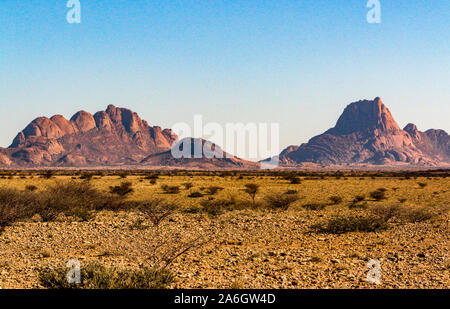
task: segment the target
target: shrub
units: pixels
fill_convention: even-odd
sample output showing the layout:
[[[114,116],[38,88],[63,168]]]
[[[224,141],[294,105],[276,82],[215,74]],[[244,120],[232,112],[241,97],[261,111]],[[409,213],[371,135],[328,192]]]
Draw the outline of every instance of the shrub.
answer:
[[[426,221],[432,219],[435,215],[436,214],[424,207],[416,209],[411,209],[405,208],[402,210],[400,218],[405,221],[407,222],[414,223]]]
[[[121,185],[117,186],[111,186],[110,188],[110,192],[111,194],[115,194],[123,197],[133,192],[134,190],[132,187],[132,183],[130,182],[122,182]]]
[[[361,202],[365,200],[365,196],[361,195],[357,195],[354,200],[355,203],[357,203]]]
[[[295,194],[293,195],[298,194],[298,191],[296,190],[288,190],[284,193],[286,194],[290,195],[288,194]]]
[[[418,184],[420,188],[425,188],[428,184],[427,183],[419,182]]]
[[[32,217],[37,214],[41,217],[43,221],[49,221],[54,220],[61,212],[67,216],[77,217],[83,220],[89,220],[92,216],[92,212],[96,210],[107,209],[114,210],[123,206],[120,199],[113,199],[111,196],[99,191],[91,186],[89,182],[82,182],[80,183],[71,181],[69,182],[60,182],[48,187],[43,192],[22,191],[4,188],[0,189],[0,227],[4,227],[18,220]]]
[[[255,203],[255,199],[256,195],[259,191],[260,186],[258,184],[250,183],[248,184],[246,184],[245,187],[244,192],[245,192],[250,195],[250,196],[252,200],[253,206]]]
[[[370,208],[370,210],[373,214],[378,216],[384,220],[387,221],[394,218],[400,221],[413,223],[422,222],[433,218],[436,214],[430,210],[424,207],[418,208],[411,208],[403,206],[395,205],[378,205]]]
[[[378,189],[378,190],[371,192],[370,195],[374,200],[379,201],[386,199],[386,196],[385,191]]]
[[[264,198],[268,206],[269,207],[276,210],[287,210],[290,206],[293,203],[297,201],[300,197],[296,194],[271,194],[264,197]]]
[[[33,192],[37,190],[38,189],[37,186],[33,185],[28,185],[25,187],[26,191],[30,191]]]
[[[219,200],[202,200],[200,203],[201,206],[203,211],[212,216],[217,216],[222,214],[226,211],[228,211],[232,210],[233,204],[231,201]]]
[[[349,209],[367,209],[368,207],[367,203],[357,204],[359,203],[354,202],[349,205]]]
[[[94,175],[93,173],[83,173],[80,177],[80,179],[88,181],[92,180],[92,179]]]
[[[42,178],[47,179],[51,179],[54,175],[54,171],[49,170],[45,171],[45,172],[41,174]]]
[[[118,174],[121,179],[126,179],[128,177],[128,173],[126,172],[122,172]]]
[[[194,186],[193,185],[191,182],[186,182],[188,183],[184,183],[183,185],[187,191],[188,190],[190,189]]]
[[[178,186],[169,186],[165,184],[161,186],[161,187],[164,192],[164,193],[169,194],[176,194],[180,193],[180,187]]]
[[[33,209],[36,204],[36,194],[32,192],[27,191],[23,192],[16,189],[0,188],[0,232],[7,226],[20,219],[32,216]]]
[[[214,195],[218,193],[216,192],[218,192],[224,189],[224,188],[216,186],[211,186],[207,188],[206,189],[206,190],[209,195]]]
[[[160,223],[174,212],[177,207],[175,205],[158,198],[156,198],[146,202],[140,207],[140,211],[148,218],[149,218],[153,225],[157,227]]]
[[[387,222],[389,220],[394,217],[399,217],[401,212],[401,207],[397,205],[378,205],[370,208],[371,213],[381,218],[385,221]]]
[[[144,179],[149,180],[155,180],[159,178],[160,177],[156,174],[148,174],[150,175],[146,175],[144,178]]]
[[[39,281],[42,286],[49,289],[138,289],[165,289],[173,282],[174,278],[170,272],[164,269],[144,268],[137,270],[133,270],[113,268],[107,268],[97,262],[91,262],[81,268],[81,284],[70,284],[67,279],[68,268],[62,267],[54,269],[41,269],[39,272]]]
[[[200,198],[204,196],[202,193],[198,192],[193,192],[189,194],[188,197],[191,198]]]
[[[47,188],[38,198],[40,206],[38,212],[44,221],[49,221],[53,220],[61,213],[63,213],[67,216],[74,216],[84,220],[89,220],[92,216],[92,211],[104,209],[106,208],[113,209],[119,201],[104,193],[92,187],[92,185],[88,182],[61,182]]]
[[[351,216],[344,216],[340,215],[329,219],[328,221],[316,224],[310,227],[313,231],[318,233],[335,234],[342,234],[350,232],[375,232],[381,230],[385,230],[388,228],[388,224],[380,218],[375,216],[367,216],[363,217],[350,215]]]
[[[342,197],[338,196],[331,196],[329,199],[332,204],[333,205],[337,205],[341,203],[342,203],[343,200]]]
[[[138,218],[130,225],[130,229],[133,230],[145,230],[149,228],[149,226],[145,225],[145,219],[139,218]]]
[[[294,177],[290,179],[290,183],[293,184],[301,184],[301,179],[298,177]]]
[[[322,210],[328,205],[322,204],[310,203],[312,204],[306,204],[302,206],[304,208],[308,210],[319,211],[317,210]]]

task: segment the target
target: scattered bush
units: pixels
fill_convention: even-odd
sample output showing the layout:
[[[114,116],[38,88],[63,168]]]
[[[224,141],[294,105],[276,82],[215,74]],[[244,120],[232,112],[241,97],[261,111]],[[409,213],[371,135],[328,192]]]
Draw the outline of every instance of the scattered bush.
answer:
[[[249,194],[252,200],[253,206],[255,203],[255,199],[256,195],[259,191],[260,186],[258,184],[250,183],[248,184],[246,184],[245,187],[244,191],[248,194]]]
[[[211,186],[207,188],[206,189],[207,194],[212,195],[218,194],[216,193],[218,192],[224,189],[224,188],[216,186]]]
[[[437,215],[433,212],[424,207],[420,208],[414,209],[408,209],[404,208],[401,214],[401,219],[407,222],[414,223],[426,221],[431,219]]]
[[[80,179],[88,181],[92,180],[92,179],[94,175],[93,173],[83,173],[80,177]]]
[[[202,200],[200,203],[201,206],[203,211],[212,216],[217,216],[223,214],[226,210],[230,210],[231,203],[227,201],[221,200]]]
[[[378,189],[378,190],[371,192],[370,195],[374,200],[379,201],[386,199],[386,196],[385,191]]]
[[[183,185],[187,191],[188,190],[190,189],[194,186],[193,185],[191,182],[186,182],[188,183],[184,183]]]
[[[24,188],[28,191],[33,192],[37,190],[38,188],[37,186],[33,185],[28,185]]]
[[[290,179],[290,183],[293,184],[301,184],[301,179],[298,177],[294,177]]]
[[[33,207],[36,203],[36,194],[28,191],[22,192],[18,190],[14,189],[4,188],[0,188],[0,232],[7,226],[18,220],[28,217],[31,217],[33,212]]]
[[[114,210],[132,206],[131,204],[127,205],[119,198],[115,198],[92,187],[89,182],[60,182],[48,187],[43,191],[39,192],[31,191],[21,191],[16,189],[0,188],[0,229],[16,221],[31,218],[35,215],[39,215],[43,221],[51,221],[56,219],[59,214],[63,214],[71,217],[76,217],[82,220],[89,220],[95,210],[107,209]]]
[[[91,262],[81,268],[81,284],[70,284],[67,279],[68,268],[62,267],[54,269],[41,269],[39,272],[39,281],[42,286],[49,289],[99,289],[103,290],[112,289],[165,289],[173,282],[174,278],[169,271],[164,269],[144,268],[137,270],[133,270],[113,268],[107,268],[97,262]]]
[[[176,205],[167,202],[158,198],[156,198],[148,201],[140,207],[140,211],[152,222],[154,226],[158,227],[160,223],[174,212],[177,207]]]
[[[60,213],[64,213],[67,216],[74,216],[86,221],[92,218],[92,211],[108,208],[109,209],[114,209],[120,203],[120,199],[115,199],[111,196],[104,193],[92,187],[89,182],[61,182],[47,188],[37,199],[39,203],[38,212],[44,221],[49,221],[54,220]]]
[[[54,171],[49,170],[45,171],[45,172],[41,174],[41,177],[45,179],[51,179],[54,175]]]
[[[363,203],[359,204],[355,202],[354,202],[349,205],[349,209],[367,209],[368,207],[367,203]]]
[[[291,204],[292,204],[301,198],[296,194],[271,194],[264,197],[264,198],[269,208],[276,210],[288,210]]]
[[[111,194],[115,194],[123,197],[127,195],[132,193],[134,190],[132,187],[132,183],[130,182],[122,182],[121,185],[117,186],[111,186],[110,188],[110,192]]]
[[[337,205],[341,203],[342,203],[343,200],[342,197],[338,196],[331,196],[329,199],[332,204],[333,205]]]
[[[403,206],[395,205],[378,205],[370,208],[370,211],[375,215],[381,218],[387,222],[387,221],[392,219],[396,219],[400,221],[413,223],[425,221],[431,219],[436,215],[433,212],[424,207],[420,208],[411,208]]]
[[[165,194],[176,194],[180,193],[180,187],[178,186],[169,186],[165,184],[161,186],[161,187]]]
[[[290,195],[291,194],[296,195],[294,194],[298,194],[298,191],[296,190],[288,190],[284,193]]]
[[[427,183],[419,182],[418,184],[420,188],[425,188],[428,184]]]
[[[363,201],[365,200],[365,196],[361,195],[357,195],[354,200],[354,203],[358,203]]]
[[[385,230],[388,228],[388,224],[380,218],[375,216],[363,216],[365,217],[351,215],[347,216],[341,216],[336,216],[324,222],[316,224],[311,227],[312,231],[317,233],[336,234],[342,234],[350,232],[375,232],[381,230]]]
[[[322,204],[310,203],[312,204],[306,204],[302,206],[304,208],[308,210],[319,211],[317,210],[322,210],[328,205]]]
[[[191,198],[200,198],[204,196],[202,193],[198,192],[193,192],[189,194],[188,197]]]

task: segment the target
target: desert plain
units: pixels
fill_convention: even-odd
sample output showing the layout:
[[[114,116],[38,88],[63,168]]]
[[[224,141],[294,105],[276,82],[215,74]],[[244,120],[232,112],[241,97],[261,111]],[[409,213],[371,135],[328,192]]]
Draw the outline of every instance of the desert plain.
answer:
[[[151,287],[174,289],[192,288],[197,289],[364,289],[383,288],[392,289],[421,288],[446,289],[450,287],[449,224],[450,186],[449,171],[423,172],[307,172],[289,171],[257,172],[234,171],[216,172],[164,171],[5,171],[0,174],[0,214],[3,218],[0,236],[0,287],[4,289],[38,289],[59,287],[42,280],[42,273],[60,269],[55,276],[63,274],[68,261],[75,259],[82,265],[100,265],[106,268],[132,272],[147,269],[163,270],[171,278]],[[380,276],[378,284],[370,281],[368,261],[379,260]],[[10,207],[23,207],[26,215],[11,214]],[[101,202],[104,207],[97,207],[82,195],[94,196],[94,203]],[[40,211],[29,210],[36,204],[39,199]],[[46,196],[53,201],[47,205],[40,196]],[[121,202],[111,208],[106,204],[116,200]],[[65,205],[75,205],[76,212]]]

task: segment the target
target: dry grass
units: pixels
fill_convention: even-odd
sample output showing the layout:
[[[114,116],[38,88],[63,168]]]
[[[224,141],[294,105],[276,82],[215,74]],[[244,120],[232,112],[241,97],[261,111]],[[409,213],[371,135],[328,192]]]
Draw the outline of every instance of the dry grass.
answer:
[[[436,230],[442,236],[450,199],[450,178],[392,177],[382,174],[374,176],[336,175],[303,175],[299,173],[291,177],[276,174],[258,175],[247,173],[167,173],[125,174],[98,173],[65,175],[57,172],[47,174],[35,172],[23,176],[6,174],[0,177],[0,227],[6,227],[8,231],[33,229],[31,218],[37,214],[45,221],[53,221],[62,213],[70,220],[81,220],[89,233],[97,233],[97,216],[101,217],[110,210],[120,211],[120,219],[111,226],[109,221],[102,223],[101,228],[111,228],[111,245],[107,248],[102,245],[109,239],[106,235],[101,244],[96,245],[103,252],[115,252],[115,236],[129,235],[128,242],[139,241],[141,245],[137,250],[151,265],[169,265],[187,250],[197,250],[191,257],[182,259],[174,265],[188,270],[215,269],[218,277],[227,269],[256,265],[257,269],[266,262],[264,250],[269,249],[277,252],[290,249],[293,244],[304,247],[291,250],[308,251],[303,258],[320,268],[310,271],[317,272],[329,259],[327,255],[354,250],[363,258],[374,243],[378,246],[372,253],[382,249],[401,229],[412,246],[420,246],[418,231]],[[187,239],[186,232],[202,225],[204,235],[214,228],[211,248],[203,250],[197,234]],[[50,255],[43,246],[29,250],[36,250],[36,254],[29,253],[28,260],[33,260],[38,255],[49,261],[62,263],[60,252],[52,250]],[[125,177],[132,185],[132,191],[124,195],[110,193],[110,187],[121,187]],[[137,252],[122,250],[121,255],[102,256],[108,263],[124,259]],[[282,268],[288,257],[276,255],[266,258],[276,267]],[[212,265],[204,265],[202,260],[196,261],[197,255],[209,260]],[[269,287],[269,278],[264,278],[261,286]],[[337,237],[328,243],[317,238]],[[230,280],[226,285],[214,285],[215,288],[233,285]],[[242,262],[251,256],[256,262]],[[90,257],[88,253],[78,250],[78,254]],[[238,264],[223,264],[236,260],[240,259]],[[255,270],[249,268],[246,273],[251,276]],[[239,257],[233,252],[242,247]],[[368,238],[366,246],[357,247]],[[435,245],[440,248],[445,244],[441,241]],[[132,285],[122,285],[122,287],[140,288]],[[426,186],[418,186],[419,182],[427,182]],[[149,182],[158,179],[158,186]],[[197,282],[188,286],[195,287],[201,284]],[[222,245],[223,237],[230,241]],[[113,279],[107,286],[116,285]],[[156,245],[150,245],[150,241],[156,241]],[[11,246],[5,242],[2,248]],[[35,223],[42,229],[46,226]],[[115,212],[108,218],[114,218]],[[1,260],[6,258],[0,254]]]
[[[59,267],[55,269],[41,269],[39,272],[39,281],[42,286],[49,289],[164,289],[173,282],[174,278],[172,274],[167,270],[159,270],[145,267],[137,270],[108,268],[97,262],[92,262],[80,268],[81,274],[81,284],[71,283],[67,280],[68,267]]]

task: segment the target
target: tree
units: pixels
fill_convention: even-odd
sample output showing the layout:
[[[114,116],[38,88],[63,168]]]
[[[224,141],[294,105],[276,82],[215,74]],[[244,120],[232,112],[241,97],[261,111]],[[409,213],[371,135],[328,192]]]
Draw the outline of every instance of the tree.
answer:
[[[260,186],[257,184],[253,184],[254,183],[250,184],[246,184],[245,187],[244,191],[248,194],[249,194],[252,199],[252,204],[254,207],[255,203],[255,198],[257,193],[258,193]]]

